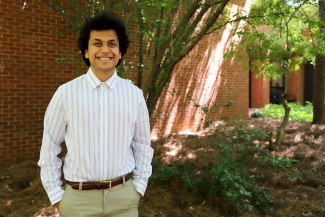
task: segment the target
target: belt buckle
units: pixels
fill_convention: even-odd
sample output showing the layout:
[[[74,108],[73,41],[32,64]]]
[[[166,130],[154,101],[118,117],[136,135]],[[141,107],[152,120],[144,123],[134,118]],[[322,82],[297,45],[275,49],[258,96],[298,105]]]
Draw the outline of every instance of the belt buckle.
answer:
[[[111,189],[112,187],[112,181],[110,180],[106,180],[108,181],[101,181],[101,183],[107,183],[108,184],[108,188],[106,189]]]

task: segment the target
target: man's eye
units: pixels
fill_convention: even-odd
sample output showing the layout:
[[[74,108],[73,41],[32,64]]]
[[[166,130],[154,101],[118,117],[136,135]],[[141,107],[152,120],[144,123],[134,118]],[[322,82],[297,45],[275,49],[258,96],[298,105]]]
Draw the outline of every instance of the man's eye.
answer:
[[[93,43],[94,46],[100,46],[102,45],[98,42]]]
[[[110,42],[109,45],[111,47],[116,47],[117,45],[117,43],[115,42]]]

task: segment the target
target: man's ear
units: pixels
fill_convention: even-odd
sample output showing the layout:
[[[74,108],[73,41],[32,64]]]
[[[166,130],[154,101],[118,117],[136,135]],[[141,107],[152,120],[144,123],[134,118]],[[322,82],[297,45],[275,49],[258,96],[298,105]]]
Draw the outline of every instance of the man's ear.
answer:
[[[88,54],[88,50],[89,49],[85,50],[85,58],[87,58],[88,60],[89,56]]]

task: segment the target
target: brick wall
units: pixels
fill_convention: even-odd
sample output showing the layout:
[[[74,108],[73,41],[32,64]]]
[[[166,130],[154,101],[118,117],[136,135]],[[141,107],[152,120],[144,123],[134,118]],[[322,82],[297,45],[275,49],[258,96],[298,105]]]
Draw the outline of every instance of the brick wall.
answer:
[[[251,107],[254,108],[260,108],[264,106],[266,104],[270,103],[270,83],[269,79],[261,77],[260,76],[259,78],[255,72],[251,72],[251,100]]]
[[[87,68],[68,64],[57,64],[54,59],[60,57],[63,52],[77,53],[75,33],[67,30],[72,29],[59,14],[55,14],[40,0],[28,0],[26,6],[22,11],[23,1],[9,1],[0,0],[0,62],[6,67],[0,74],[0,163],[11,161],[18,159],[38,157],[41,144],[43,125],[43,118],[47,105],[58,86],[76,77],[74,72],[78,70],[86,72]],[[248,109],[248,61],[245,55],[231,59],[224,59],[223,54],[229,44],[234,40],[229,31],[237,26],[227,26],[224,30],[204,38],[187,57],[182,60],[176,67],[169,86],[165,90],[151,119],[152,135],[157,136],[180,132],[195,132],[220,117],[232,116],[242,118],[247,117]],[[128,61],[137,61],[138,56],[136,35],[131,36],[132,42],[128,55]],[[130,70],[126,75],[136,82],[136,75]],[[228,108],[224,106],[229,100],[232,105]],[[237,7],[243,7],[244,3],[240,5],[233,4]]]
[[[153,137],[157,137],[174,133],[194,133],[209,125],[222,117],[248,118],[249,96],[249,87],[248,58],[245,54],[241,54],[231,59],[227,59],[223,58],[223,54],[227,51],[229,44],[235,40],[241,40],[232,36],[231,31],[241,25],[241,23],[234,25],[228,25],[223,29],[202,39],[198,44],[176,67],[169,85],[165,90],[158,103],[156,111],[152,114],[152,133]],[[235,9],[235,10],[244,8],[248,11],[250,5],[243,1],[235,1],[235,3],[229,5],[230,10]],[[225,107],[228,103],[229,107]]]
[[[270,103],[270,80],[266,78],[256,76],[256,73],[252,72],[251,79],[251,107],[254,108],[260,108],[269,103]],[[293,95],[295,98],[297,103],[298,102],[302,105],[304,105],[304,66],[302,63],[299,70],[298,70],[292,75],[288,78],[287,85],[287,94],[289,95]]]
[[[295,74],[289,77],[287,83],[287,93],[288,95],[292,95],[296,97],[296,101],[300,103],[302,105],[304,105],[304,66],[305,65],[301,64],[300,69],[295,72]]]
[[[17,159],[34,157],[38,157],[41,142],[43,126],[43,117],[48,103],[58,86],[77,76],[73,73],[77,68],[76,66],[64,64],[57,64],[54,59],[60,57],[62,52],[77,52],[75,33],[71,32],[59,34],[60,30],[66,30],[71,29],[59,14],[55,14],[40,1],[28,1],[26,6],[22,11],[23,1],[16,1],[2,0],[0,3],[0,60],[3,64],[5,68],[0,74],[0,163]]]

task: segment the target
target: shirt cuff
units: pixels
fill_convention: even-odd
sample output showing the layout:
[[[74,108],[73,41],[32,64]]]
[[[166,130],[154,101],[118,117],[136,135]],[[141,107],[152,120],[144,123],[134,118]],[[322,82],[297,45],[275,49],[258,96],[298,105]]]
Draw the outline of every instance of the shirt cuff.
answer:
[[[137,191],[138,191],[143,197],[146,190],[147,186],[147,182],[143,181],[144,180],[134,179],[132,182],[132,183]]]
[[[50,201],[52,205],[56,204],[57,202],[61,201],[62,197],[63,197],[64,191],[61,187],[56,187],[56,188],[48,192],[47,193]]]

